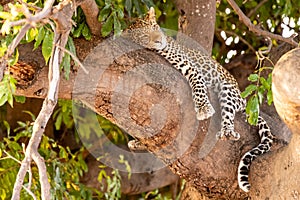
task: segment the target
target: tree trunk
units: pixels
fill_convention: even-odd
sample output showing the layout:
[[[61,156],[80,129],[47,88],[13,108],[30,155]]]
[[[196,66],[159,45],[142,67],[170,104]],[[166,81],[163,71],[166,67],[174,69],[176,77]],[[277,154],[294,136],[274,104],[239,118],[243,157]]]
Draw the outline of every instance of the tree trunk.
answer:
[[[178,25],[179,31],[188,37],[192,38],[200,44],[206,52],[210,55],[212,50],[214,33],[215,26],[216,6],[216,0],[176,0],[176,6],[178,9],[180,15]],[[196,48],[200,47],[198,45]]]

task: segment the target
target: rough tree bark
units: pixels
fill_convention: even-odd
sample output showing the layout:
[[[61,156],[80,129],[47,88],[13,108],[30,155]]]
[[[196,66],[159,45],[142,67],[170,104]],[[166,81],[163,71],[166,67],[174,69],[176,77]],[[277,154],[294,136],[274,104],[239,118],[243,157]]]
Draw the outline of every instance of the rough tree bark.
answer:
[[[213,40],[215,24],[216,6],[216,0],[176,0],[176,6],[180,15],[178,25],[179,31],[198,42],[210,55],[211,53],[213,44]]]

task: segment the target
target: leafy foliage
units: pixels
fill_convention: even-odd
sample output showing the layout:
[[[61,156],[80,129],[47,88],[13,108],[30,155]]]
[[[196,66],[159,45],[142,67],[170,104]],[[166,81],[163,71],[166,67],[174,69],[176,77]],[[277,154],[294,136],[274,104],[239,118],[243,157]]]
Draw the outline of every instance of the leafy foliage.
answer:
[[[16,85],[17,81],[12,77],[9,75],[5,75],[2,81],[1,83],[0,81],[0,106],[4,105],[4,103],[8,102],[12,108],[13,106],[13,95],[16,89]]]
[[[59,145],[53,140],[44,135],[38,152],[44,157],[46,163],[48,175],[50,180],[52,190],[51,194],[53,199],[92,199],[92,196],[94,189],[87,187],[80,183],[80,178],[87,170],[87,166],[82,156],[83,148],[73,154],[68,147],[64,147]],[[7,199],[11,197],[13,187],[20,164],[20,160],[24,159],[24,147],[32,133],[32,123],[28,122],[18,122],[19,126],[15,131],[17,136],[9,136],[0,142],[0,184],[1,182],[0,197],[3,199]],[[32,180],[29,181],[30,176],[26,176],[26,178],[24,186],[29,188],[36,196],[40,196],[40,186],[37,166],[33,164],[31,165]],[[24,190],[22,190],[21,199],[32,199],[32,197]],[[32,114],[33,121],[35,119]]]
[[[105,180],[106,178],[107,184],[106,192],[104,194],[105,199],[120,199],[121,197],[121,181],[120,183],[121,178],[118,170],[117,169],[113,169],[112,173],[112,177],[108,175],[107,174],[104,170],[101,171],[98,176],[98,180],[101,184],[104,178]],[[102,165],[98,166],[103,169],[107,167],[103,165]],[[106,185],[102,184],[102,190],[105,190],[105,186]]]
[[[53,114],[53,118],[55,119],[55,126],[56,130],[60,130],[63,124],[65,125],[67,129],[69,129],[73,127],[74,123],[72,115],[72,101],[63,100],[59,100],[58,103],[58,107]]]
[[[73,19],[76,24],[76,27],[73,27],[72,32],[72,34],[74,38],[79,38],[77,37],[83,36],[86,40],[90,40],[92,37],[92,35],[85,20],[85,17],[83,12],[81,8],[79,6],[77,9],[77,15],[73,16]]]
[[[272,73],[268,73],[268,75],[267,79],[262,76],[263,72],[268,70],[272,70],[274,68],[270,67],[262,67],[262,60],[257,53],[258,57],[258,61],[259,59],[258,65],[259,69],[253,74],[249,74],[251,75],[247,78],[251,83],[251,84],[247,86],[243,92],[242,91],[241,96],[244,98],[249,97],[246,107],[246,112],[248,115],[248,120],[250,124],[255,125],[257,124],[259,113],[259,108],[262,103],[266,95],[266,97],[268,105],[271,105],[273,101],[272,88],[271,90],[272,84]]]
[[[147,7],[154,6],[154,4],[152,0],[139,1],[137,0],[106,0],[102,1],[98,1],[99,7],[100,5],[100,10],[101,10],[98,17],[98,20],[103,23],[101,31],[102,36],[104,37],[108,36],[113,30],[116,36],[120,35],[122,30],[126,27],[124,16],[125,11],[128,13],[129,17],[136,15],[140,16],[143,14],[147,11]]]

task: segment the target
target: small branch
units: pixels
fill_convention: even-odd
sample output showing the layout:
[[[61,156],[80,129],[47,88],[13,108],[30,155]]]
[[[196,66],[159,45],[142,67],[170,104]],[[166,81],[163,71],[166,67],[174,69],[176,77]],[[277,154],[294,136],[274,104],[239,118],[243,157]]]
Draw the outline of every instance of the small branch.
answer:
[[[22,163],[17,159],[9,154],[8,152],[4,150],[3,152],[7,155],[7,158],[9,158],[15,161],[20,164]],[[6,158],[1,158],[0,160],[4,159]]]
[[[29,193],[30,196],[35,200],[37,200],[36,196],[34,194],[31,190],[24,186],[23,185],[23,189],[25,189],[27,193]]]
[[[73,53],[61,46],[56,46],[59,48],[64,51],[64,52],[69,54],[76,63],[81,67],[85,74],[89,74],[89,72],[80,61],[77,57],[77,56],[73,54]]]
[[[215,30],[219,32],[224,31],[230,35],[232,35],[238,37],[239,37],[239,38],[242,42],[248,46],[251,51],[256,52],[256,51],[250,43],[249,43],[243,38],[234,32],[220,29],[217,29]]]
[[[228,0],[228,2],[239,17],[240,21],[242,21],[249,29],[249,30],[258,35],[262,35],[262,36],[271,38],[277,40],[283,41],[292,45],[296,47],[298,46],[298,43],[294,41],[292,37],[288,38],[285,38],[277,34],[274,34],[268,31],[265,31],[256,26],[252,24],[250,20],[242,11],[239,7],[234,0]]]

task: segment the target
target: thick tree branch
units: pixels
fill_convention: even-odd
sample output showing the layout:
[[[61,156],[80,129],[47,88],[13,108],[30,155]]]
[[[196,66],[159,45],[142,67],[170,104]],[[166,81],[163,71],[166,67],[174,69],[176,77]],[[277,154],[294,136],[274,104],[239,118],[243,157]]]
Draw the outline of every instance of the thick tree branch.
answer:
[[[269,37],[273,39],[282,41],[290,44],[296,47],[298,46],[298,43],[293,40],[293,37],[288,38],[284,38],[283,36],[276,34],[271,33],[271,32],[260,29],[259,27],[252,24],[250,20],[242,11],[239,7],[234,0],[228,0],[228,2],[239,17],[240,21],[242,21],[249,29],[249,30],[258,35],[261,35],[265,37]]]

